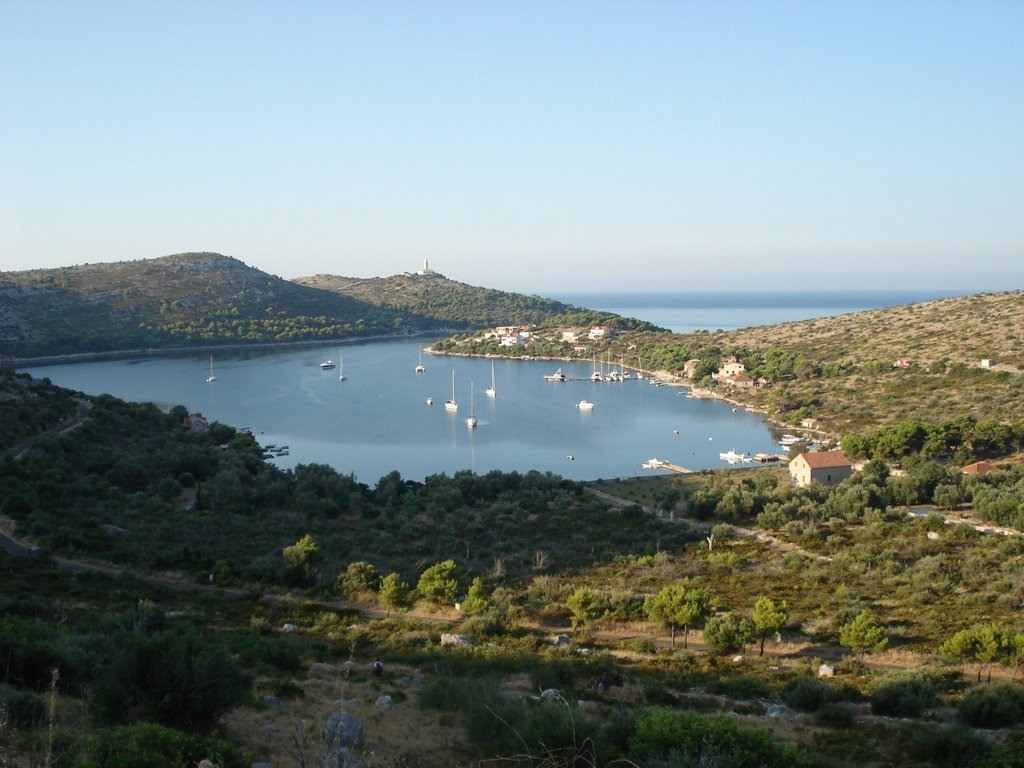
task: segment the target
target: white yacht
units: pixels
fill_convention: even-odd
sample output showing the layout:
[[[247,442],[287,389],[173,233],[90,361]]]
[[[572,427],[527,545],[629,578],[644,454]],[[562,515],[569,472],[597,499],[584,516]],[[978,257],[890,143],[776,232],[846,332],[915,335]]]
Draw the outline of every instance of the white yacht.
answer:
[[[594,403],[586,400],[582,400],[576,404],[576,407],[581,410],[592,410],[594,407]]]
[[[551,382],[564,382],[566,378],[560,367],[554,374],[546,375],[544,380]]]
[[[495,397],[496,395],[495,377],[494,370],[494,362],[495,361],[491,360],[491,380],[490,387],[485,390],[485,394],[490,397]]]
[[[452,392],[451,399],[445,401],[444,406],[445,410],[451,412],[457,412],[458,406],[455,397],[455,373],[453,369],[452,374]]]

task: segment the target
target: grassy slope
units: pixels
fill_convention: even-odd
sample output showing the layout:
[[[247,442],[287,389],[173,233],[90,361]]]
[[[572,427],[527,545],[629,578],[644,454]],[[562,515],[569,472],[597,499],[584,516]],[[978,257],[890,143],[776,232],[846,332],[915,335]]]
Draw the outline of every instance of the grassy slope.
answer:
[[[764,391],[741,394],[738,399],[774,412],[783,398],[800,409],[779,416],[790,423],[800,420],[796,416],[814,416],[839,433],[912,419],[931,421],[960,414],[1006,422],[1024,419],[1024,377],[1015,372],[982,370],[975,366],[985,357],[1024,369],[1024,292],[1016,291],[939,300],[838,316],[706,335],[704,341],[723,350],[749,349],[761,354],[771,348],[806,357],[811,363],[849,365],[848,371],[833,377],[814,376],[775,383]],[[907,369],[892,368],[893,361],[909,357],[914,367]],[[864,365],[877,362],[875,371]]]

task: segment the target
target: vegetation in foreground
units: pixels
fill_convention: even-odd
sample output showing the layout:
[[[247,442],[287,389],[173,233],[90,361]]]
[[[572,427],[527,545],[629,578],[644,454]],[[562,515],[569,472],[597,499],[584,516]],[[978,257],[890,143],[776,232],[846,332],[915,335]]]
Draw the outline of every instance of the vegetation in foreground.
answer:
[[[92,405],[85,423],[69,432],[39,439],[25,455],[0,465],[0,513],[24,537],[73,562],[0,554],[1,763],[47,765],[245,765],[256,760],[310,766],[323,755],[326,717],[342,709],[359,718],[365,733],[350,749],[363,766],[478,765],[500,760],[522,765],[1019,765],[1024,708],[1020,675],[1024,652],[1024,542],[1019,535],[984,535],[978,529],[982,515],[1020,524],[1024,463],[1003,462],[1003,470],[969,478],[913,446],[901,455],[902,475],[878,458],[836,489],[790,487],[777,470],[723,472],[634,484],[602,484],[602,489],[627,499],[616,509],[598,501],[582,486],[545,473],[437,476],[415,484],[392,472],[371,488],[323,466],[281,471],[263,462],[251,438],[222,424],[197,434],[181,427],[183,411],[81,396]],[[66,414],[75,397],[48,389],[50,397],[23,400],[51,410],[28,421],[42,427]],[[470,644],[444,645],[441,633],[466,636]],[[369,671],[375,656],[386,661],[382,678]]]

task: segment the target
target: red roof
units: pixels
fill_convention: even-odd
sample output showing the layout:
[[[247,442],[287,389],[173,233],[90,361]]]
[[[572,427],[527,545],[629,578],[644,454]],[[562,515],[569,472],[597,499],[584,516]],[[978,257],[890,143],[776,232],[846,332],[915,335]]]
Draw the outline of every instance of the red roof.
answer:
[[[744,374],[740,373],[728,377],[731,381],[736,382],[747,382],[754,381],[749,377]]]
[[[962,468],[961,472],[965,474],[982,474],[994,471],[999,471],[1000,468],[988,462],[983,461],[979,461]]]
[[[807,452],[800,455],[812,469],[822,468],[845,467],[851,466],[851,462],[847,459],[841,450],[827,451]]]

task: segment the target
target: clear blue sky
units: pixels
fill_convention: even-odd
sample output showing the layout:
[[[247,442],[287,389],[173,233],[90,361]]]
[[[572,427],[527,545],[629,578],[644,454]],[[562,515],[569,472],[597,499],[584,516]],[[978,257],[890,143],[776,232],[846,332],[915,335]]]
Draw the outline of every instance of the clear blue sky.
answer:
[[[478,285],[535,292],[617,288],[671,290],[731,287],[951,287],[972,290],[1024,287],[1024,2],[863,1],[785,2],[356,1],[351,2],[0,0],[0,271],[151,257],[196,250],[218,251],[285,278],[321,272],[370,277],[416,269],[424,258],[449,277]]]

